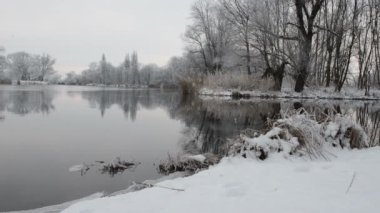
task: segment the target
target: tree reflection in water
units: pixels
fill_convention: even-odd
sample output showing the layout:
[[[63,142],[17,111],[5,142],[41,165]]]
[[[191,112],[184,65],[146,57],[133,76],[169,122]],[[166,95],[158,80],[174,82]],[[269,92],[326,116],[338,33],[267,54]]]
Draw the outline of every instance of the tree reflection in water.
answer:
[[[319,121],[330,118],[332,114],[349,114],[360,124],[364,127],[371,139],[372,146],[379,144],[380,138],[380,109],[377,102],[328,101],[320,101],[306,100],[302,101],[292,100],[270,100],[258,99],[234,101],[216,100],[201,100],[195,97],[191,97],[186,100],[182,100],[183,104],[177,110],[176,117],[185,122],[186,127],[183,131],[184,137],[182,141],[184,152],[195,154],[211,152],[212,153],[222,155],[226,154],[228,146],[228,138],[232,138],[240,134],[243,129],[252,129],[260,131],[267,127],[266,123],[267,119],[275,119],[280,117],[281,112],[297,109],[315,115]]]
[[[3,91],[0,91],[0,111],[7,111],[15,114],[24,115],[31,113],[39,113],[48,114],[55,109],[55,108],[52,102],[56,92],[52,90],[46,89],[42,89],[40,90],[33,90],[29,91],[25,90]]]
[[[227,139],[233,137],[241,131],[248,128],[258,130],[263,129],[268,118],[274,118],[279,115],[281,107],[280,103],[272,102],[254,102],[211,100],[202,100],[196,97],[188,97],[182,100],[181,107],[178,108],[175,115],[187,125],[183,132],[186,136],[182,141],[185,152],[193,154],[204,153],[210,152],[216,154],[224,154],[226,151]]]
[[[377,109],[371,108],[367,102],[364,106],[356,109],[356,119],[358,123],[364,127],[365,131],[369,134],[370,138],[370,146],[375,146],[380,145],[380,109],[375,110]]]
[[[86,91],[80,92],[83,99],[87,100],[91,107],[99,109],[102,117],[105,116],[107,109],[114,105],[118,106],[124,113],[125,118],[135,121],[137,117],[138,110],[142,108],[148,109],[152,109],[158,107],[169,109],[173,107],[178,99],[179,95],[176,91],[165,91],[165,92],[157,90],[100,90],[98,91]]]
[[[144,90],[123,90],[98,89],[94,90],[82,90],[68,92],[69,97],[79,96],[88,102],[91,107],[99,109],[101,116],[105,116],[108,109],[115,104],[120,108],[126,119],[134,121],[138,118],[138,110],[160,108],[165,109],[171,118],[179,120],[184,123],[185,127],[182,131],[183,136],[180,142],[185,153],[199,154],[209,152],[222,155],[226,152],[228,138],[232,138],[245,129],[261,130],[266,127],[267,118],[273,119],[278,117],[281,111],[285,111],[289,109],[302,108],[324,120],[329,113],[351,113],[354,119],[365,128],[371,138],[371,145],[380,144],[380,109],[376,102],[340,101],[291,100],[271,100],[263,99],[241,100],[234,100],[202,99],[197,96],[182,96],[178,91]],[[55,109],[53,102],[56,92],[48,89],[39,90],[0,91],[0,112],[6,111],[23,115],[34,112],[48,114]]]

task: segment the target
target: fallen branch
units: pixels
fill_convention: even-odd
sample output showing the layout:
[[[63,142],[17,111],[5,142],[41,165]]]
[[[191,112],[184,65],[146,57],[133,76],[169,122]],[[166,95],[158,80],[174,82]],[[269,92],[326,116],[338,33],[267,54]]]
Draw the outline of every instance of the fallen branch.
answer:
[[[354,180],[356,176],[356,172],[354,172],[350,183],[346,191],[346,195],[348,193],[353,184]]]
[[[138,184],[143,185],[147,187],[157,187],[171,190],[178,191],[186,191],[183,189],[172,188],[170,187],[162,186],[154,184],[150,184],[139,182],[134,182],[134,184]]]

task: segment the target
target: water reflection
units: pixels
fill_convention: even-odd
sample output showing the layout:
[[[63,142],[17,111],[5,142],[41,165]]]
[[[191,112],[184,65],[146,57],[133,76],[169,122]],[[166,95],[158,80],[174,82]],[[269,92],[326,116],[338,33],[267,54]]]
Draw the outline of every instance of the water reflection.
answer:
[[[182,99],[181,107],[177,108],[176,113],[176,117],[183,121],[186,125],[186,128],[182,131],[185,137],[182,141],[184,151],[190,153],[194,154],[210,152],[216,154],[222,154],[226,152],[227,139],[232,137],[237,134],[242,130],[247,128],[260,130],[263,129],[268,118],[274,118],[279,115],[281,108],[280,103],[249,102],[233,101],[203,100],[196,97],[187,97]]]
[[[53,99],[56,93],[52,90],[48,89],[44,90],[24,91],[26,90],[18,91],[4,91],[0,90],[0,111],[6,111],[21,115],[25,115],[31,113],[39,113],[48,114],[55,109],[53,103]]]
[[[369,134],[370,138],[370,146],[380,145],[380,111],[378,108],[377,110],[370,106],[370,104],[366,103],[363,107],[359,108],[356,109],[357,121],[360,125],[364,127],[365,131]]]
[[[168,109],[172,108],[175,104],[178,99],[179,95],[176,91],[164,91],[166,92],[155,90],[103,90],[99,91],[86,91],[80,92],[82,98],[88,101],[91,107],[99,109],[102,117],[105,116],[107,109],[116,104],[124,113],[125,118],[129,118],[133,121],[136,121],[138,111],[142,108],[148,109],[152,109],[156,107],[164,107]]]
[[[246,101],[232,100],[202,99],[196,96],[181,96],[177,91],[143,90],[120,90],[95,89],[91,90],[68,91],[67,95],[73,98],[79,96],[88,102],[90,107],[98,109],[102,117],[106,116],[106,111],[115,105],[123,112],[125,118],[133,121],[137,119],[139,109],[153,109],[158,107],[166,110],[172,119],[177,119],[183,122],[186,127],[182,131],[183,137],[181,141],[184,151],[193,154],[209,152],[216,154],[221,154],[225,153],[227,139],[239,134],[241,130],[248,129],[262,130],[267,120],[279,117],[281,111],[292,109],[303,109],[314,114],[320,119],[325,119],[329,113],[353,114],[353,118],[370,134],[372,145],[380,144],[380,110],[376,102],[345,101],[285,100],[269,100],[257,99]],[[52,101],[57,93],[53,90],[43,89],[45,90],[0,91],[0,112],[6,111],[22,115],[30,113],[39,113],[48,114],[55,109]],[[6,117],[0,114],[0,121]]]

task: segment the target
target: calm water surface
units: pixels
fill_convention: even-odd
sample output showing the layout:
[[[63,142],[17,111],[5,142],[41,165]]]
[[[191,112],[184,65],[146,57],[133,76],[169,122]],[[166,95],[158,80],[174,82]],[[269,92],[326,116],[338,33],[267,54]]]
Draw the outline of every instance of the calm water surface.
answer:
[[[96,192],[113,192],[127,188],[134,181],[141,181],[161,177],[156,168],[159,162],[166,159],[168,154],[175,155],[179,153],[202,153],[206,152],[221,153],[225,150],[226,139],[235,136],[242,130],[247,128],[256,129],[263,129],[267,118],[276,118],[281,110],[292,109],[300,101],[284,100],[264,100],[238,101],[202,100],[196,97],[184,97],[175,91],[145,90],[123,90],[86,87],[44,86],[30,86],[26,87],[10,86],[0,86],[0,211],[5,211],[29,209],[56,204],[80,198]],[[317,102],[307,101],[301,103],[303,107],[322,113],[330,109],[344,113],[351,113],[355,119],[367,127],[374,140],[378,142],[380,115],[379,104],[375,102]],[[134,160],[142,163],[137,167],[120,174],[103,174],[97,170],[91,170],[84,175],[68,172],[70,167],[83,162],[90,163],[99,160],[111,161],[116,155],[125,160]]]

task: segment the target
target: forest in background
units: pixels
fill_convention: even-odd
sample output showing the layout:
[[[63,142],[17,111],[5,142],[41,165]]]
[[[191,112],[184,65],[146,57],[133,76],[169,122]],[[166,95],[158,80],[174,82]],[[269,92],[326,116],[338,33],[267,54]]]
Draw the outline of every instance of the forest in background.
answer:
[[[368,94],[371,88],[378,88],[380,84],[380,42],[379,38],[380,2],[376,0],[267,0],[263,1],[253,0],[198,0],[193,3],[190,13],[191,21],[183,35],[184,47],[183,56],[173,57],[163,68],[153,64],[139,65],[137,53],[127,54],[124,61],[118,66],[111,65],[104,54],[99,62],[92,63],[80,74],[72,72],[60,80],[53,72],[54,59],[48,55],[33,55],[22,52],[5,55],[4,48],[1,49],[0,64],[0,81],[4,82],[8,79],[19,80],[48,80],[45,76],[56,76],[53,81],[67,84],[138,85],[178,85],[184,88],[199,87],[206,87],[212,82],[213,86],[228,89],[264,89],[262,85],[267,85],[265,78],[270,79],[272,83],[269,89],[281,91],[283,79],[291,79],[294,91],[301,92],[306,87],[331,87],[340,92],[345,85],[358,88]]]

